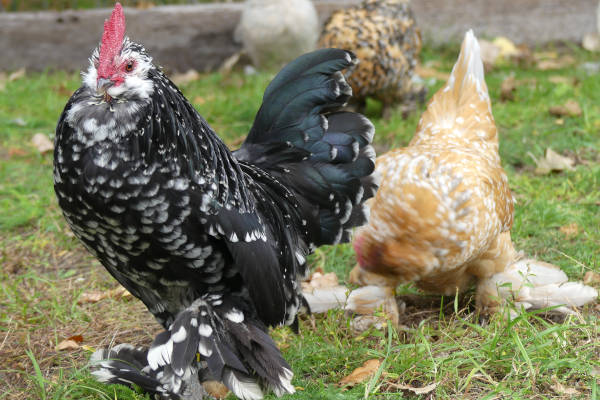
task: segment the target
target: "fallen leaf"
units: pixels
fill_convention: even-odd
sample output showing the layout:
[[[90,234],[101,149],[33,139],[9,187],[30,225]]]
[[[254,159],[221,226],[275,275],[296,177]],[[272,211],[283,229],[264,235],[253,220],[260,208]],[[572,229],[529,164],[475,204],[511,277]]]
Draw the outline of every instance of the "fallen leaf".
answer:
[[[584,275],[583,282],[583,283],[587,285],[592,284],[599,284],[600,282],[600,274],[593,271],[589,271]]]
[[[308,281],[302,282],[302,286],[303,290],[309,290],[317,288],[325,288],[338,286],[338,279],[336,274],[332,272],[324,274],[319,272],[315,272]]]
[[[48,137],[48,136],[42,133],[36,133],[33,137],[31,141],[34,147],[42,154],[44,154],[53,150],[54,146],[52,142]]]
[[[578,234],[579,232],[579,228],[577,224],[575,223],[571,223],[571,224],[563,226],[560,227],[560,232],[564,234],[567,238],[569,238]]]
[[[558,379],[555,374],[552,377],[553,384],[549,386],[553,390],[558,394],[565,395],[576,395],[580,393],[577,389],[573,388],[565,387],[562,383],[558,381]]]
[[[213,397],[217,399],[223,399],[229,394],[229,389],[222,383],[218,381],[205,381],[201,384],[207,392],[209,396]]]
[[[200,75],[197,70],[191,69],[184,73],[177,73],[173,75],[172,74],[171,80],[178,86],[187,84],[200,78]]]
[[[354,333],[359,334],[373,327],[378,330],[381,330],[387,327],[387,323],[388,319],[384,316],[366,315],[358,315],[349,323]]]
[[[548,78],[548,81],[555,84],[564,84],[574,86],[577,82],[577,78],[557,75],[553,75]]]
[[[27,152],[24,150],[20,148],[9,148],[8,151],[8,156],[11,157],[19,157],[27,155]]]
[[[381,365],[381,361],[377,359],[372,359],[364,362],[362,366],[357,368],[349,375],[343,378],[338,384],[338,386],[353,386],[357,384],[361,383],[365,381],[374,375]]]
[[[85,292],[81,294],[77,302],[78,304],[95,303],[107,298],[113,298],[115,299],[131,297],[131,293],[128,292],[124,287],[120,286],[120,287],[110,290],[106,291],[95,291]]]
[[[519,50],[511,40],[505,37],[500,36],[495,38],[492,43],[500,48],[500,57],[507,58],[514,57],[519,55]]]
[[[82,343],[83,341],[83,336],[81,335],[74,335],[68,338],[67,339],[67,340],[71,340],[76,342],[77,343]]]
[[[553,171],[574,170],[573,166],[575,161],[567,157],[561,155],[555,152],[549,147],[546,151],[545,157],[537,159],[530,153],[528,153],[534,160],[536,162],[536,166],[535,173],[540,175],[544,175]]]
[[[71,340],[67,339],[68,340],[64,340],[57,345],[56,348],[57,351],[74,350],[78,349],[81,347],[80,346],[75,340]]]
[[[538,53],[534,54],[534,58],[537,63],[537,70],[545,70],[562,69],[574,65],[576,61],[574,57],[570,55],[564,55],[559,57],[556,53],[552,52],[546,52],[542,53]]]
[[[26,72],[25,68],[21,68],[17,70],[8,75],[8,79],[7,77],[8,82],[11,82],[22,78],[25,77],[26,73]]]
[[[409,385],[390,383],[390,385],[397,389],[410,391],[416,394],[417,395],[427,394],[435,390],[435,389],[439,384],[439,382],[434,382],[434,383],[427,385],[423,387],[414,387],[410,385]]]
[[[449,77],[449,73],[437,70],[433,68],[420,65],[417,65],[415,69],[415,74],[424,79],[429,78],[434,78],[443,81],[447,81]]]
[[[496,63],[501,53],[501,48],[497,45],[487,40],[483,39],[479,39],[480,51],[481,57],[484,64],[487,68],[493,67]]]
[[[196,96],[195,98],[194,96],[193,102],[196,104],[201,105],[206,103],[206,99],[200,96]]]
[[[510,76],[503,80],[503,81],[501,85],[501,91],[500,100],[503,101],[510,101],[514,100],[514,92],[516,88],[516,81],[514,77],[515,76]]]
[[[554,121],[555,124],[560,126],[564,125],[564,120],[563,118],[559,118]]]
[[[582,116],[582,110],[577,101],[570,99],[564,105],[554,106],[549,107],[550,114],[559,117],[565,116],[572,117]]]
[[[596,52],[600,51],[600,36],[595,32],[593,33],[589,33],[584,35],[582,42],[582,47],[586,50],[590,51],[591,52]]]

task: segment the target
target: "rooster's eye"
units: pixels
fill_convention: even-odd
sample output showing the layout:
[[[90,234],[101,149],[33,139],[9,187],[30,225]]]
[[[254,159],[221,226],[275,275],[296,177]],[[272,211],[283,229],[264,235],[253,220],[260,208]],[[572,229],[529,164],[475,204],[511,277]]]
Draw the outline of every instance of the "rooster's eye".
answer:
[[[127,72],[131,72],[132,71],[134,66],[133,62],[130,62],[126,65],[125,69]]]

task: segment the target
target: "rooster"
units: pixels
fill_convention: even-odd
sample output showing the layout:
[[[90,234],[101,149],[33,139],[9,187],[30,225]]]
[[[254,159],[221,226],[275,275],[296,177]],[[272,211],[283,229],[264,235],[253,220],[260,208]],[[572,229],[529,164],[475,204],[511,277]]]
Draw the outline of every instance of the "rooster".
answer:
[[[360,60],[359,64],[348,71],[348,80],[353,90],[352,102],[360,111],[365,108],[367,98],[372,97],[382,102],[382,115],[388,118],[392,105],[401,104],[408,112],[415,100],[423,101],[425,90],[414,83],[414,72],[421,49],[421,36],[411,9],[409,0],[364,0],[361,4],[334,12],[325,24],[319,43],[320,47],[336,47],[353,51]]]
[[[433,96],[419,122],[416,134],[407,147],[393,150],[377,158],[376,171],[381,176],[380,187],[375,197],[369,201],[370,213],[368,224],[358,229],[353,242],[358,263],[351,273],[351,281],[360,284],[394,288],[401,282],[413,282],[424,291],[453,296],[477,283],[477,303],[483,311],[492,311],[498,307],[500,298],[512,298],[517,306],[540,308],[559,305],[580,306],[598,296],[594,289],[578,283],[567,283],[567,276],[557,267],[534,260],[521,260],[513,245],[510,234],[513,218],[514,199],[509,188],[507,176],[500,163],[497,131],[493,117],[478,42],[470,30],[465,36],[460,54],[446,85]],[[360,292],[350,300],[357,302]]]
[[[173,83],[154,64],[144,47],[125,37],[125,17],[118,2],[105,24],[101,44],[92,55],[81,86],[68,101],[57,125],[54,158],[54,188],[66,221],[83,244],[124,287],[144,303],[164,329],[148,349],[121,346],[95,352],[95,376],[102,382],[135,384],[164,398],[201,398],[200,372],[222,382],[240,399],[260,399],[270,389],[278,395],[294,392],[291,369],[267,332],[267,327],[283,324],[295,326],[298,309],[303,305],[299,278],[307,272],[306,256],[317,246],[348,241],[351,228],[365,221],[363,202],[374,194],[374,151],[370,144],[375,130],[363,115],[338,111],[351,96],[351,90],[340,71],[357,62],[352,52],[327,48],[300,57],[285,67],[266,88],[262,104],[242,148],[232,153]]]

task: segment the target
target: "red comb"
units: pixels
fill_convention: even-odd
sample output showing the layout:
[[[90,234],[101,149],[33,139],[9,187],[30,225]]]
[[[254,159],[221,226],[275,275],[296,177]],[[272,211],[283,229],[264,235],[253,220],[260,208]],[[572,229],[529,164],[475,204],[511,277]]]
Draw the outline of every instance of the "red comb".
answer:
[[[107,78],[109,77],[113,68],[113,59],[121,50],[126,27],[124,14],[121,4],[117,2],[112,12],[110,19],[106,20],[104,24],[104,30],[101,43],[99,58],[98,77]]]

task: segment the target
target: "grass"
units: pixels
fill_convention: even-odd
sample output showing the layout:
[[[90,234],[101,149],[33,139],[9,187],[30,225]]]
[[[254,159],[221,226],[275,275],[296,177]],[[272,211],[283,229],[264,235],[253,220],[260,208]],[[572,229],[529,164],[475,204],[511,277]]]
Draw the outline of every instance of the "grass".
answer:
[[[46,72],[9,82],[0,94],[0,340],[0,378],[4,383],[0,399],[147,399],[144,395],[122,387],[100,385],[91,379],[86,364],[92,349],[113,342],[149,343],[159,328],[137,300],[106,299],[96,303],[78,303],[83,292],[116,288],[116,282],[82,248],[69,232],[56,204],[52,187],[52,155],[40,155],[29,143],[36,132],[51,134],[68,96],[79,86],[79,76],[62,72]],[[302,318],[299,336],[284,328],[274,330],[273,335],[295,371],[296,399],[383,399],[440,398],[497,399],[600,398],[600,343],[597,305],[588,306],[582,313],[557,322],[542,312],[526,313],[509,322],[499,314],[481,323],[473,308],[472,293],[456,298],[406,295],[407,307],[398,329],[369,330],[359,334],[352,331],[349,318],[339,311]],[[517,203],[512,233],[518,247],[530,255],[561,266],[572,279],[581,279],[586,271],[600,271],[600,154],[600,80],[578,66],[594,57],[577,49],[562,47],[548,50],[570,53],[576,60],[574,67],[542,72],[533,66],[506,64],[486,73],[501,141],[500,151]],[[182,87],[185,93],[229,145],[237,142],[248,131],[264,89],[273,75],[265,72],[252,77],[236,73],[225,77],[214,73]],[[421,110],[403,121],[399,112],[386,121],[377,118],[378,104],[370,102],[368,112],[377,127],[376,143],[379,150],[406,144],[414,132]],[[355,261],[350,245],[321,248],[311,259],[311,266],[337,273],[344,280]],[[574,170],[544,176],[534,175],[535,165],[529,153],[539,159],[548,147],[579,160]],[[373,357],[384,361],[376,376],[352,388],[339,388],[336,382]],[[425,49],[423,59],[441,71],[450,71],[459,46]],[[548,106],[562,104],[572,98],[580,103],[584,115],[560,120],[548,114]],[[524,84],[517,85],[514,101],[499,101],[501,81],[512,75]],[[55,345],[76,334],[83,337],[81,349],[58,352]],[[419,387],[434,383],[438,386],[427,396],[398,388],[403,385]],[[555,76],[575,78],[576,83],[553,83]],[[576,229],[567,235],[560,228],[576,223]],[[431,82],[430,95],[443,83]]]

